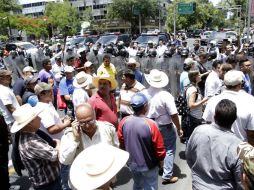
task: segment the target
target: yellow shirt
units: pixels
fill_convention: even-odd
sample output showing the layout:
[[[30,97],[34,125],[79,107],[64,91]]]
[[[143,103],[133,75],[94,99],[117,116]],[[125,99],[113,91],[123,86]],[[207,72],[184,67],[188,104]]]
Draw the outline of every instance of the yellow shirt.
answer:
[[[102,65],[97,69],[97,76],[100,76],[104,74],[107,74],[114,78],[116,77],[117,72],[114,65],[111,63],[110,63],[109,67],[105,67],[104,63],[100,64]]]

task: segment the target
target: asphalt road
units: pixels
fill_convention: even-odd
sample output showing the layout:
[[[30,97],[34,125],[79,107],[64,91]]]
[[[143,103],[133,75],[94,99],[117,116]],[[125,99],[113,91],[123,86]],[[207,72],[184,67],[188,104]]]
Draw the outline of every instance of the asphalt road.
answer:
[[[185,157],[185,144],[180,143],[178,138],[177,141],[177,150],[175,158],[174,171],[174,175],[178,177],[179,177],[179,181],[174,184],[162,185],[161,182],[161,178],[159,175],[159,190],[176,190],[174,189],[181,190],[191,190],[191,177],[190,170],[186,162]],[[131,174],[128,168],[124,167],[118,174],[117,177],[117,181],[115,184],[115,190],[131,190],[132,188],[133,182]],[[10,176],[10,180],[11,184],[16,185],[20,185],[22,190],[33,190],[30,183],[26,172],[23,172],[24,176],[20,177],[16,174],[13,168],[14,167],[9,167]]]

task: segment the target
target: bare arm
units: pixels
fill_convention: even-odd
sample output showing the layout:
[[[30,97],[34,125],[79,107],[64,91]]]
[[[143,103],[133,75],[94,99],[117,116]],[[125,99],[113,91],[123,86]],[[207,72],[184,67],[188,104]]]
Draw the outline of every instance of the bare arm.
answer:
[[[64,95],[64,99],[67,101],[71,101],[71,96],[69,95]]]
[[[254,145],[254,131],[248,130],[247,131],[247,137],[248,143],[252,145],[253,147]]]
[[[22,98],[18,95],[16,95],[16,98],[20,106],[21,104],[22,106]]]
[[[7,104],[9,105],[5,105],[9,112],[12,113],[17,109],[11,104]]]
[[[206,97],[201,100],[202,101],[197,102],[195,101],[196,99],[196,92],[193,92],[190,96],[189,98],[188,107],[191,109],[195,108],[201,105],[207,101],[209,99]]]
[[[180,126],[180,124],[178,114],[173,114],[175,115],[171,115],[171,118],[177,129],[177,132],[180,138],[183,134],[183,132]]]
[[[48,128],[47,129],[50,134],[56,134],[60,132],[66,128],[66,127],[70,127],[71,125],[71,120],[69,118],[65,118],[62,124],[58,124],[51,126]]]

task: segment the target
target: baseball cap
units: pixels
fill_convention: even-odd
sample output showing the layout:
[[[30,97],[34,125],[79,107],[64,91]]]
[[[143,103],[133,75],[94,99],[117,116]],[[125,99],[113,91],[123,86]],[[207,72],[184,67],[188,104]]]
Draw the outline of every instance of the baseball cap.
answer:
[[[52,90],[53,86],[52,88],[52,85],[42,82],[40,83],[39,83],[35,86],[34,90],[36,95],[37,95],[44,91],[51,90]]]
[[[86,63],[85,61],[84,67],[91,67],[89,66],[93,65],[93,63],[89,61],[87,61]]]
[[[65,74],[66,73],[70,73],[74,72],[74,68],[71,66],[65,66],[64,69]]]
[[[12,74],[12,72],[7,70],[0,70],[0,76],[7,76]]]
[[[191,58],[186,58],[184,62],[184,64],[187,64],[185,65],[192,66],[190,65],[195,64],[195,61]]]
[[[29,84],[31,84],[36,82],[40,79],[36,76],[30,76],[26,77],[24,81],[24,85],[27,86]]]
[[[23,68],[23,73],[28,72],[36,72],[36,70],[34,70],[34,68],[30,66],[27,66]]]
[[[139,108],[145,105],[148,101],[147,97],[142,93],[139,92],[137,93],[131,97],[131,99],[130,104],[132,108]]]
[[[241,71],[231,70],[232,71],[228,71],[225,75],[224,78],[224,82],[226,86],[235,86],[242,83],[243,79],[243,73]]]

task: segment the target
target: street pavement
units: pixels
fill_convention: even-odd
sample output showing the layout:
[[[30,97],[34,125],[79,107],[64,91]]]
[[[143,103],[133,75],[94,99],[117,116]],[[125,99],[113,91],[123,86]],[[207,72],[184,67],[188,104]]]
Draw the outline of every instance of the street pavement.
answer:
[[[191,175],[190,170],[186,162],[185,157],[185,149],[186,145],[181,143],[180,142],[178,138],[177,141],[177,147],[175,159],[174,170],[174,175],[178,177],[179,177],[179,181],[174,184],[172,184],[162,185],[162,181],[160,175],[159,178],[159,190],[191,190]],[[132,188],[133,182],[131,174],[128,168],[126,167],[125,167],[118,173],[117,178],[117,183],[116,181],[114,190],[131,190]],[[11,184],[16,185],[20,185],[22,190],[33,190],[27,176],[27,172],[25,171],[23,172],[24,176],[20,177],[16,174],[12,166],[10,166],[9,169],[10,176],[10,180]]]

